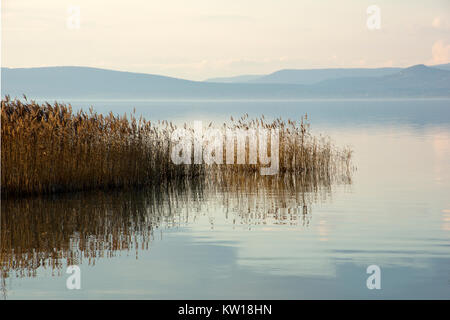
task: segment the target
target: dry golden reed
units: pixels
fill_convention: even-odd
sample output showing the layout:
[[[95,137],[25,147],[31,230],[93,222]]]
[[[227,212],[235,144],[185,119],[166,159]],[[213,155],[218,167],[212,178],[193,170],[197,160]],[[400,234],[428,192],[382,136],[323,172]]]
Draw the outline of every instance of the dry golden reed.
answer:
[[[122,116],[96,114],[91,109],[89,113],[83,111],[73,112],[71,106],[55,102],[52,106],[48,103],[38,104],[34,101],[28,102],[12,101],[7,97],[1,104],[1,118],[2,194],[42,194],[63,191],[68,191],[150,184],[157,184],[160,180],[186,174],[185,168],[172,164],[169,157],[170,124],[164,121],[161,127],[156,127],[142,118],[138,120],[132,116],[129,120],[126,115]],[[197,168],[191,167],[192,172]]]
[[[111,113],[104,115],[95,113],[91,108],[89,112],[80,111],[74,112],[71,106],[56,102],[52,104],[46,103],[39,104],[34,101],[11,99],[7,96],[1,101],[1,188],[2,196],[15,195],[43,194],[68,191],[151,185],[155,185],[169,180],[182,179],[208,175],[234,175],[243,179],[259,170],[261,164],[233,165],[175,165],[171,160],[171,150],[173,146],[171,135],[176,128],[172,123],[165,121],[153,123],[142,118],[138,119],[132,114],[120,116]],[[322,176],[326,176],[338,168],[349,167],[351,153],[349,149],[336,149],[327,137],[312,137],[306,116],[299,121],[277,119],[273,121],[266,121],[263,116],[259,119],[249,119],[247,114],[229,124],[224,124],[223,128],[247,130],[251,128],[279,129],[280,134],[279,149],[279,174],[311,176],[315,179]]]

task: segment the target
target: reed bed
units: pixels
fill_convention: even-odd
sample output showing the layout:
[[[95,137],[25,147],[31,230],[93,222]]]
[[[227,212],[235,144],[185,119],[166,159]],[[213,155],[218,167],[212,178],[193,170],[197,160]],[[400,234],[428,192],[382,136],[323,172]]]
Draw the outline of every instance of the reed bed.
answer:
[[[6,98],[1,101],[1,187],[2,197],[9,196],[37,195],[60,192],[155,185],[174,180],[223,175],[232,176],[236,179],[245,179],[255,174],[263,166],[259,162],[254,164],[226,165],[176,165],[171,160],[171,152],[175,142],[170,139],[177,128],[174,124],[166,121],[153,123],[142,118],[137,119],[134,114],[121,116],[112,114],[104,115],[95,113],[92,108],[87,112],[81,110],[74,113],[71,106],[57,102],[40,104],[33,101]],[[258,119],[249,119],[248,114],[223,125],[221,129],[246,130],[262,128],[279,130],[279,175],[289,175],[302,176],[306,179],[319,179],[337,170],[349,169],[351,157],[351,149],[337,149],[327,137],[315,137],[311,134],[307,116],[297,121],[277,119],[273,121],[266,121],[263,116]],[[193,133],[193,129],[185,125],[185,129]]]
[[[170,160],[169,145],[171,128],[169,123],[164,121],[157,126],[141,118],[137,120],[132,114],[128,120],[127,115],[120,116],[96,114],[91,108],[89,112],[80,111],[73,112],[71,106],[55,102],[54,104],[11,100],[7,97],[1,104],[1,117],[2,195],[17,195],[53,193],[63,191],[74,191],[98,188],[108,188],[154,184],[183,175],[191,174],[196,175],[201,168],[192,166],[187,172],[185,167],[174,165]]]

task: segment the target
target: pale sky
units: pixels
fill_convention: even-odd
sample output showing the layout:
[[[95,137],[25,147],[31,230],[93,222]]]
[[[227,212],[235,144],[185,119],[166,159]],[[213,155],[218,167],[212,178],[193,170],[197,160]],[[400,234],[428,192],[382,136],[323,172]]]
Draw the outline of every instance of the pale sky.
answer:
[[[64,65],[87,66],[164,75],[202,81],[207,78],[245,74],[263,74],[286,68],[357,67],[408,66],[421,63],[428,64],[450,63],[450,0],[444,0],[271,0],[92,0],[2,0],[2,67],[60,66]],[[370,30],[367,26],[367,9],[371,4],[380,7],[380,29]],[[70,15],[70,6],[81,9],[79,29],[68,28],[76,25]]]

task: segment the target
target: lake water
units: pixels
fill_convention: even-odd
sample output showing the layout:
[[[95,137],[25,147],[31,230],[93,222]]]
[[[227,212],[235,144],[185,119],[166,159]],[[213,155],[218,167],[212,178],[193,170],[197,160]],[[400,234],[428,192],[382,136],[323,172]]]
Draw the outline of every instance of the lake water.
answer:
[[[243,183],[220,187],[211,182],[206,184],[158,186],[154,190],[81,193],[13,201],[2,201],[1,231],[2,293],[6,299],[212,299],[216,298],[233,299],[371,299],[450,298],[450,100],[305,100],[301,101],[70,101],[75,108],[92,106],[99,112],[125,113],[136,107],[136,115],[143,115],[148,119],[167,119],[179,123],[199,120],[220,122],[247,113],[251,116],[279,117],[297,119],[307,112],[314,132],[329,135],[338,146],[350,145],[354,152],[353,165],[357,168],[347,177],[301,186],[259,178]],[[81,290],[66,289],[67,264],[77,264],[81,269]],[[381,290],[368,290],[366,268],[375,264],[381,268]]]

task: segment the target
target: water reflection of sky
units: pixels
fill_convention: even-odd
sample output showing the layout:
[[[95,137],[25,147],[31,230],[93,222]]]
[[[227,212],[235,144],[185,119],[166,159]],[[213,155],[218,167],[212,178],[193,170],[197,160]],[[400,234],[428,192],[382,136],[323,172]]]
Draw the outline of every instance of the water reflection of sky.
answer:
[[[315,125],[324,125],[336,127],[345,126],[366,126],[391,124],[395,125],[406,124],[411,126],[436,125],[449,125],[450,113],[450,99],[418,100],[400,100],[396,99],[376,100],[353,99],[332,101],[326,100],[269,101],[254,101],[250,100],[222,101],[194,100],[188,101],[147,100],[125,101],[109,100],[88,101],[76,100],[70,101],[75,110],[82,108],[86,110],[92,105],[97,112],[106,113],[111,111],[115,114],[131,113],[135,108],[137,115],[141,115],[150,120],[165,120],[169,119],[177,123],[196,120],[219,121],[229,120],[230,116],[237,118],[247,113],[252,117],[258,117],[264,114],[266,118],[275,118],[279,117],[297,119],[306,112]]]
[[[213,198],[206,199],[196,211],[189,214],[189,222],[175,227],[158,230],[148,250],[140,250],[137,257],[133,250],[123,252],[111,259],[99,259],[93,267],[82,263],[82,290],[76,292],[65,290],[65,275],[50,278],[51,271],[40,269],[36,278],[8,279],[11,298],[207,298],[450,298],[450,160],[450,106],[448,100],[431,101],[378,101],[302,102],[299,108],[297,102],[272,103],[248,102],[238,105],[232,102],[200,103],[201,107],[186,110],[187,103],[166,102],[164,109],[155,110],[159,102],[135,102],[137,113],[156,118],[222,120],[231,114],[237,116],[244,112],[298,118],[307,110],[314,130],[328,134],[340,145],[351,145],[355,152],[354,161],[357,168],[351,185],[336,185],[326,197],[313,202],[307,225],[298,220],[291,224],[278,224],[269,218],[266,224],[257,224],[258,219],[234,222],[242,207],[225,206]],[[382,290],[367,290],[366,285],[366,267],[372,264],[378,264],[382,270]],[[115,112],[124,113],[123,102],[107,103]]]

